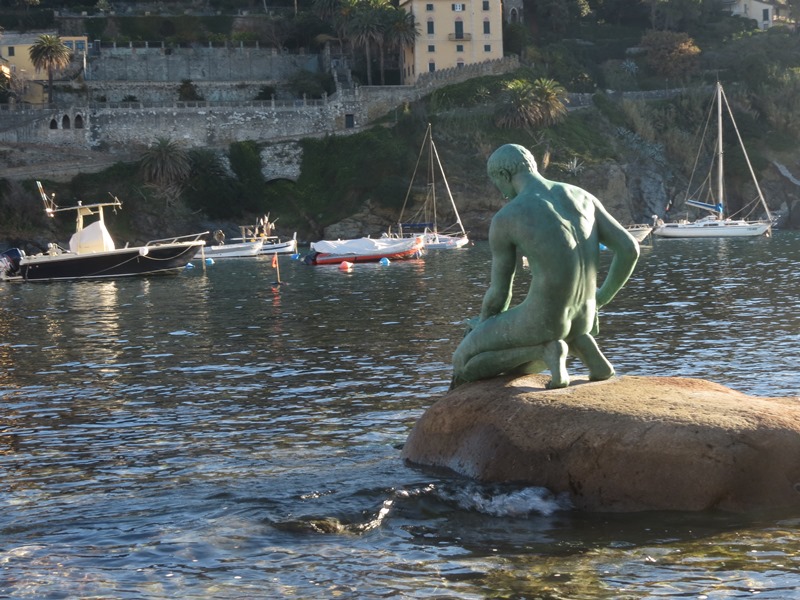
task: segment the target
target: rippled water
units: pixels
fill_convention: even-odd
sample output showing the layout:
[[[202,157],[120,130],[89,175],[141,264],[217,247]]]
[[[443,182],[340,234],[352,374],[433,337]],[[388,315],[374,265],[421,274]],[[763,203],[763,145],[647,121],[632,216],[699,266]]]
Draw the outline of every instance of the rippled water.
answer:
[[[415,420],[448,387],[451,353],[462,333],[462,320],[477,313],[487,281],[489,256],[484,244],[461,251],[432,253],[422,261],[358,266],[352,273],[281,259],[282,289],[275,293],[269,258],[230,261],[168,277],[97,282],[2,285],[0,295],[0,597],[19,598],[665,598],[800,598],[800,519],[793,516],[698,514],[584,515],[541,490],[478,486],[448,475],[411,469],[399,460],[399,450]],[[800,393],[797,356],[800,349],[800,236],[780,231],[771,240],[660,240],[644,250],[634,278],[602,315],[600,345],[620,374],[701,376],[754,395],[794,396]]]

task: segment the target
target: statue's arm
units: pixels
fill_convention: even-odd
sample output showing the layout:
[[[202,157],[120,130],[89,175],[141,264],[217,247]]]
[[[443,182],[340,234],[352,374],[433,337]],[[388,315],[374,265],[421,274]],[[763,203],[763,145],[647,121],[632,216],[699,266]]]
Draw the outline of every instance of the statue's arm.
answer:
[[[599,241],[613,251],[613,257],[606,277],[596,295],[598,309],[609,303],[629,279],[639,258],[639,244],[604,208],[599,201],[595,201],[595,219],[598,227]]]
[[[512,287],[516,266],[516,249],[509,239],[509,232],[500,220],[494,219],[490,227],[489,236],[489,242],[492,255],[491,278],[490,286],[485,295],[483,300],[480,318],[481,321],[507,310],[512,298]]]

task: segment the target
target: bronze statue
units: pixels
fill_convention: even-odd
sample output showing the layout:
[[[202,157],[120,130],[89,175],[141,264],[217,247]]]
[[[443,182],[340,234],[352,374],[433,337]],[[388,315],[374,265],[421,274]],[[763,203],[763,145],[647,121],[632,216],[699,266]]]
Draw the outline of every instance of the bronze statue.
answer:
[[[491,281],[483,300],[480,316],[470,323],[468,332],[455,351],[452,389],[464,383],[508,373],[528,374],[551,370],[550,388],[570,385],[565,363],[568,352],[578,356],[587,367],[592,380],[604,380],[614,376],[614,370],[593,339],[599,330],[597,310],[610,302],[631,276],[639,255],[639,244],[603,207],[597,198],[577,186],[548,180],[539,173],[534,157],[523,146],[508,144],[496,150],[489,159],[487,169],[489,177],[509,202],[495,214],[490,225],[489,242],[492,254]],[[531,273],[531,282],[526,299],[510,309],[513,279],[523,256],[527,258]],[[602,287],[597,289],[600,243],[615,253]]]

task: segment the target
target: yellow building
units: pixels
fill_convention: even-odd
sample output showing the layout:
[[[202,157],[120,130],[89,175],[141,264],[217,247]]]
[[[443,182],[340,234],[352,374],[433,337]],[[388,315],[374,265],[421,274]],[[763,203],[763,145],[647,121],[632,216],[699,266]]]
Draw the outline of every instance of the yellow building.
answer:
[[[403,83],[413,84],[421,74],[478,63],[503,57],[502,22],[502,0],[463,0],[456,2],[441,0],[400,0],[400,7],[413,14],[418,25],[419,35],[413,48],[406,50],[403,63]]]
[[[29,102],[37,103],[46,101],[46,85],[40,85],[49,79],[46,71],[37,72],[30,58],[30,49],[41,35],[59,35],[54,31],[27,32],[23,33],[6,31],[0,35],[0,59],[4,60],[10,69],[14,89],[21,90],[20,99]],[[88,38],[84,36],[60,36],[63,43],[73,51],[73,60],[83,61],[88,49]]]

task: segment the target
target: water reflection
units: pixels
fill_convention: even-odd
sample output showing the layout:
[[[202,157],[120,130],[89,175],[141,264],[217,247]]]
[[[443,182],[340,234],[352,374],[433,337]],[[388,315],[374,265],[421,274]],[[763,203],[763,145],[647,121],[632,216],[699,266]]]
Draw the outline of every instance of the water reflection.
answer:
[[[9,285],[0,287],[0,479],[5,484],[0,521],[3,592],[15,597],[223,598],[296,596],[391,597],[645,597],[655,595],[741,595],[745,581],[764,598],[786,598],[787,582],[799,574],[797,523],[775,519],[745,521],[709,515],[645,515],[635,518],[576,515],[539,490],[485,488],[450,476],[413,470],[400,463],[398,449],[418,415],[448,388],[452,352],[463,332],[463,319],[476,315],[489,279],[487,249],[482,244],[462,252],[432,253],[422,261],[357,266],[351,273],[281,261],[281,277],[287,284],[274,292],[270,260],[230,261],[179,275],[95,283]],[[620,373],[702,376],[757,395],[798,394],[796,362],[800,328],[800,238],[776,236],[771,239],[697,244],[671,240],[646,249],[629,285],[602,314],[600,343]],[[515,282],[524,290],[528,271]]]

